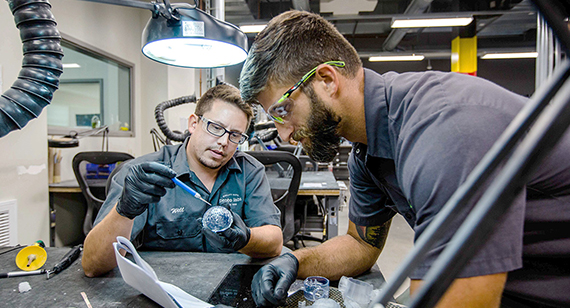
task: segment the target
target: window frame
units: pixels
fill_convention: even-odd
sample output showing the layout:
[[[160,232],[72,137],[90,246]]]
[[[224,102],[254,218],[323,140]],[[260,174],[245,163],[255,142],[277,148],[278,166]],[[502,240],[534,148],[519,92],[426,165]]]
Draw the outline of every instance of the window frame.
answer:
[[[109,131],[108,136],[113,137],[135,137],[135,133],[134,130],[136,125],[134,116],[135,112],[135,99],[134,101],[135,85],[134,79],[135,73],[135,64],[131,62],[109,53],[89,44],[72,37],[61,32],[62,42],[80,50],[82,50],[100,57],[111,60],[125,67],[129,70],[129,95],[130,115],[129,131]],[[71,127],[61,127],[48,125],[48,135],[67,135],[71,132],[76,132],[79,134],[93,129],[88,127],[83,128]],[[68,81],[59,81],[62,83],[66,83]],[[99,135],[95,135],[92,137],[101,136]]]

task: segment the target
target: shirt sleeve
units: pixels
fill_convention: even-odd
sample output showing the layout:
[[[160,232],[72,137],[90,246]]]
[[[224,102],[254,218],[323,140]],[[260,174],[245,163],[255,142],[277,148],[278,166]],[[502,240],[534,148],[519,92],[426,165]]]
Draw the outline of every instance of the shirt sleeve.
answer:
[[[420,236],[452,195],[465,180],[503,131],[510,120],[510,116],[498,109],[484,106],[466,106],[458,108],[452,108],[433,115],[424,122],[412,128],[406,139],[402,140],[399,148],[409,150],[403,151],[397,159],[401,162],[398,171],[400,185],[409,199],[416,214],[415,240]],[[508,211],[496,224],[494,231],[462,270],[458,277],[471,277],[511,271],[522,266],[522,244],[525,200],[524,194],[520,194]],[[435,260],[446,247],[460,225],[465,219],[489,183],[480,188],[477,195],[467,204],[459,208],[458,218],[451,224],[446,232],[435,244],[420,267],[409,276],[413,279],[422,279]]]
[[[122,194],[124,183],[124,181],[130,165],[139,161],[135,159],[125,163],[125,167],[124,165],[119,172],[115,174],[111,180],[111,184],[106,198],[98,213],[94,223],[94,226],[101,222],[109,213],[113,208],[120,198]],[[143,213],[135,218],[131,234],[131,239],[134,239],[143,229],[145,225],[147,218],[148,212],[146,209]]]
[[[244,165],[244,169],[246,181],[246,189],[244,205],[244,222],[250,227],[257,227],[265,225],[275,225],[281,228],[281,214],[279,210],[275,205],[272,197],[270,185],[265,173],[265,167],[252,157],[243,157],[247,161]]]
[[[355,153],[349,156],[348,164],[350,180],[349,219],[358,226],[378,226],[382,225],[393,217],[397,213],[392,208],[393,202],[382,189],[380,183],[376,183],[376,179],[371,175],[361,159],[356,157]]]

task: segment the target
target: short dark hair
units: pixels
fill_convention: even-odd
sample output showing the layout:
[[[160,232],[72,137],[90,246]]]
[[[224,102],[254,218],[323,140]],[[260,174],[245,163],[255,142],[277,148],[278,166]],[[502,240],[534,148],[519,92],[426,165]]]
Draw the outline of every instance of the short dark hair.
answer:
[[[354,77],[363,65],[355,49],[333,25],[319,15],[309,12],[292,10],[281,14],[272,19],[264,30],[257,35],[243,66],[240,77],[240,88],[244,101],[251,104],[258,103],[257,96],[266,88],[269,83],[273,86],[293,86],[302,76],[315,67],[327,61],[345,61],[345,68],[336,68],[344,76]]]
[[[201,116],[208,112],[212,107],[213,102],[218,99],[236,106],[242,111],[246,114],[248,126],[253,116],[253,111],[250,105],[244,102],[241,97],[240,92],[238,88],[232,85],[224,83],[215,86],[207,90],[200,98],[197,103],[195,110],[195,114]]]

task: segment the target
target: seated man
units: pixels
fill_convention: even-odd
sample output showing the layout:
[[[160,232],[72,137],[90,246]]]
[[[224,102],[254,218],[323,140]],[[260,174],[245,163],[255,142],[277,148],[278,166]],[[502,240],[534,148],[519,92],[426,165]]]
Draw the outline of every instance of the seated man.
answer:
[[[197,103],[195,113],[189,117],[188,128],[191,135],[183,144],[165,146],[159,151],[139,157],[127,163],[112,180],[112,185],[107,198],[97,216],[94,227],[85,239],[82,265],[87,276],[91,277],[102,275],[117,266],[112,245],[117,236],[140,240],[143,249],[209,252],[231,252],[238,251],[253,257],[272,257],[278,255],[282,248],[282,234],[280,226],[280,213],[273,202],[264,166],[254,158],[237,150],[237,146],[248,138],[245,133],[253,113],[251,107],[243,102],[238,89],[229,85],[219,85],[208,90]],[[216,233],[202,227],[201,218],[209,205],[173,184],[172,177],[180,179],[213,205],[224,204],[232,210],[234,222],[228,230]]]

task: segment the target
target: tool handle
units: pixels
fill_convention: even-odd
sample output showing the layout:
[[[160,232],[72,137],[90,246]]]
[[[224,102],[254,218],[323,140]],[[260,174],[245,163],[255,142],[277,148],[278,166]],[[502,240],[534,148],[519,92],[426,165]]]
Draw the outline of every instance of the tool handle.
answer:
[[[195,197],[199,199],[201,199],[201,195],[197,192],[178,179],[179,178],[174,177],[173,179],[172,177],[172,181],[184,190],[188,192]]]
[[[79,256],[81,251],[82,245],[77,245],[71,250],[67,253],[64,256],[53,268],[51,271],[53,275],[59,273],[73,263]]]
[[[24,276],[35,275],[47,273],[45,269],[40,269],[42,270],[28,271],[19,271],[3,273],[0,273],[0,278],[6,278]]]
[[[173,182],[184,190],[188,192],[196,198],[211,206],[210,202],[202,198],[200,194],[178,179],[178,178],[175,177],[171,179]]]

